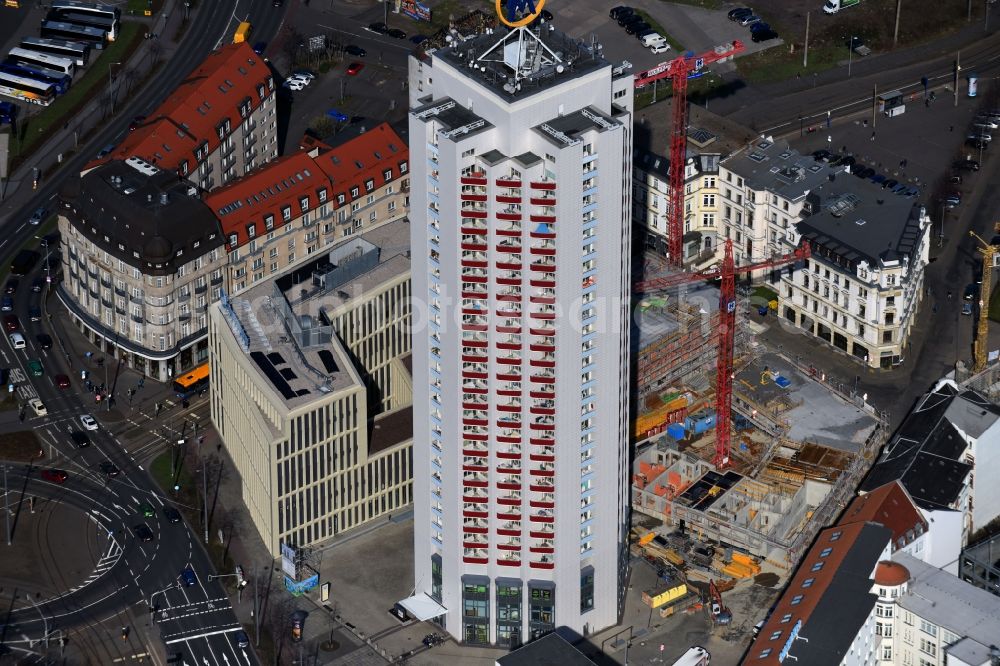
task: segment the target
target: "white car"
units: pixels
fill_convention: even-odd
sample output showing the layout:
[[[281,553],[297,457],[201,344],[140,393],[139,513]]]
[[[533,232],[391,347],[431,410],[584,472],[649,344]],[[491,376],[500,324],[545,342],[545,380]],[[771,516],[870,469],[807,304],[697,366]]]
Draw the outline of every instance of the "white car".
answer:
[[[286,88],[293,91],[299,91],[303,90],[306,84],[300,79],[292,78],[288,78],[282,85]]]
[[[296,71],[288,78],[298,79],[302,80],[308,85],[315,78],[315,74],[305,71]]]
[[[98,424],[95,419],[91,415],[84,415],[80,416],[80,420],[83,426],[87,430],[94,431],[98,430]]]
[[[656,44],[650,47],[651,52],[654,54],[659,54],[670,50],[670,45],[664,42]]]
[[[38,398],[33,398],[27,403],[33,410],[37,416],[47,416],[47,409],[43,402]]]

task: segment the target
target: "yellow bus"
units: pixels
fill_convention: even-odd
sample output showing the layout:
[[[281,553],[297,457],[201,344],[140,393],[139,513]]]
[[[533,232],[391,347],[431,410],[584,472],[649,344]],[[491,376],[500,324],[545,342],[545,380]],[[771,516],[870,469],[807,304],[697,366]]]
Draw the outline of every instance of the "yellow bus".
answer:
[[[241,43],[247,41],[251,32],[251,24],[248,22],[241,22],[238,27],[234,35],[233,43]]]
[[[179,378],[173,383],[173,387],[175,394],[179,399],[184,400],[204,391],[207,388],[209,380],[209,362],[195,368],[189,373]]]

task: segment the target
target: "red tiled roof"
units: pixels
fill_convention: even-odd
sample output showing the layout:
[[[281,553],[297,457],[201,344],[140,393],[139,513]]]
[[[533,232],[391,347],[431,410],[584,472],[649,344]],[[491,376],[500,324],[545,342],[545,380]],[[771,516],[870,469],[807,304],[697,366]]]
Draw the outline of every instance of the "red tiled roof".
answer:
[[[365,181],[373,181],[375,190],[408,171],[408,149],[406,144],[387,123],[383,123],[334,148],[318,143],[320,153],[315,159],[320,168],[326,173],[331,182],[333,200],[341,205],[366,196]],[[352,195],[352,187],[358,187],[358,196]],[[384,175],[386,171],[392,171],[388,179]],[[343,201],[337,200],[340,194],[344,195]]]
[[[842,525],[857,522],[874,522],[882,525],[892,531],[892,551],[908,544],[927,531],[928,526],[922,515],[901,483],[897,480],[881,486],[870,492],[855,498],[847,508],[837,523]]]
[[[266,164],[224,187],[213,190],[204,200],[219,218],[228,242],[236,233],[236,244],[230,243],[230,250],[249,241],[248,226],[253,224],[257,237],[267,232],[263,217],[274,214],[273,224],[276,229],[284,223],[282,207],[290,207],[291,218],[297,218],[303,211],[299,203],[302,197],[309,196],[308,210],[320,206],[321,190],[326,190],[326,199],[336,208],[365,197],[369,193],[400,177],[408,167],[408,148],[388,124],[384,123],[333,149],[319,141],[312,142],[310,150],[304,150]],[[352,188],[357,188],[357,196],[352,195]]]
[[[282,209],[288,207],[291,220],[302,215],[301,200],[305,197],[309,198],[307,210],[315,209],[320,203],[322,189],[329,201],[329,180],[308,153],[301,151],[289,156],[278,158],[224,187],[216,189],[205,196],[204,201],[220,221],[230,249],[248,242],[250,236],[248,226],[254,224],[255,237],[266,234],[265,217],[272,214],[274,229],[285,224]],[[237,242],[231,242],[234,234]]]
[[[251,110],[255,110],[273,91],[271,72],[262,59],[254,53],[249,43],[227,44],[213,52],[185,79],[144,124],[128,134],[123,141],[108,157],[88,163],[83,170],[88,170],[106,161],[137,156],[164,169],[179,170],[183,161],[188,160],[188,170],[192,172],[201,161],[196,154],[197,147],[207,141],[207,153],[214,151],[220,144],[218,127],[228,119],[233,129],[243,122],[239,106],[248,101]]]

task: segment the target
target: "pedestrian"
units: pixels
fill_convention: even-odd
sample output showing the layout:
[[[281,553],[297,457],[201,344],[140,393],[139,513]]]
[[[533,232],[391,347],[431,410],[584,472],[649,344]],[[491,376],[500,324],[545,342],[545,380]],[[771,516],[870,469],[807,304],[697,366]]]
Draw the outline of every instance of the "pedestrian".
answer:
[[[873,142],[875,141],[876,135],[876,134],[874,130],[871,134],[870,140]]]
[[[863,127],[868,127],[868,121],[867,119],[863,119]]]
[[[949,132],[953,132],[954,127],[955,126],[951,125],[949,127]]]

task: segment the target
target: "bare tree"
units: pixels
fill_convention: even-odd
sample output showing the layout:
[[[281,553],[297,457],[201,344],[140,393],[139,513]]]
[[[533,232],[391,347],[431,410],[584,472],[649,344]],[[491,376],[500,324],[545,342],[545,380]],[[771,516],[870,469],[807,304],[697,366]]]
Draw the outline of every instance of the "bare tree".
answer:
[[[281,657],[290,636],[291,624],[291,615],[294,610],[294,602],[292,598],[280,592],[278,597],[271,599],[263,622],[272,638],[273,648],[273,665],[278,666],[281,662]]]

